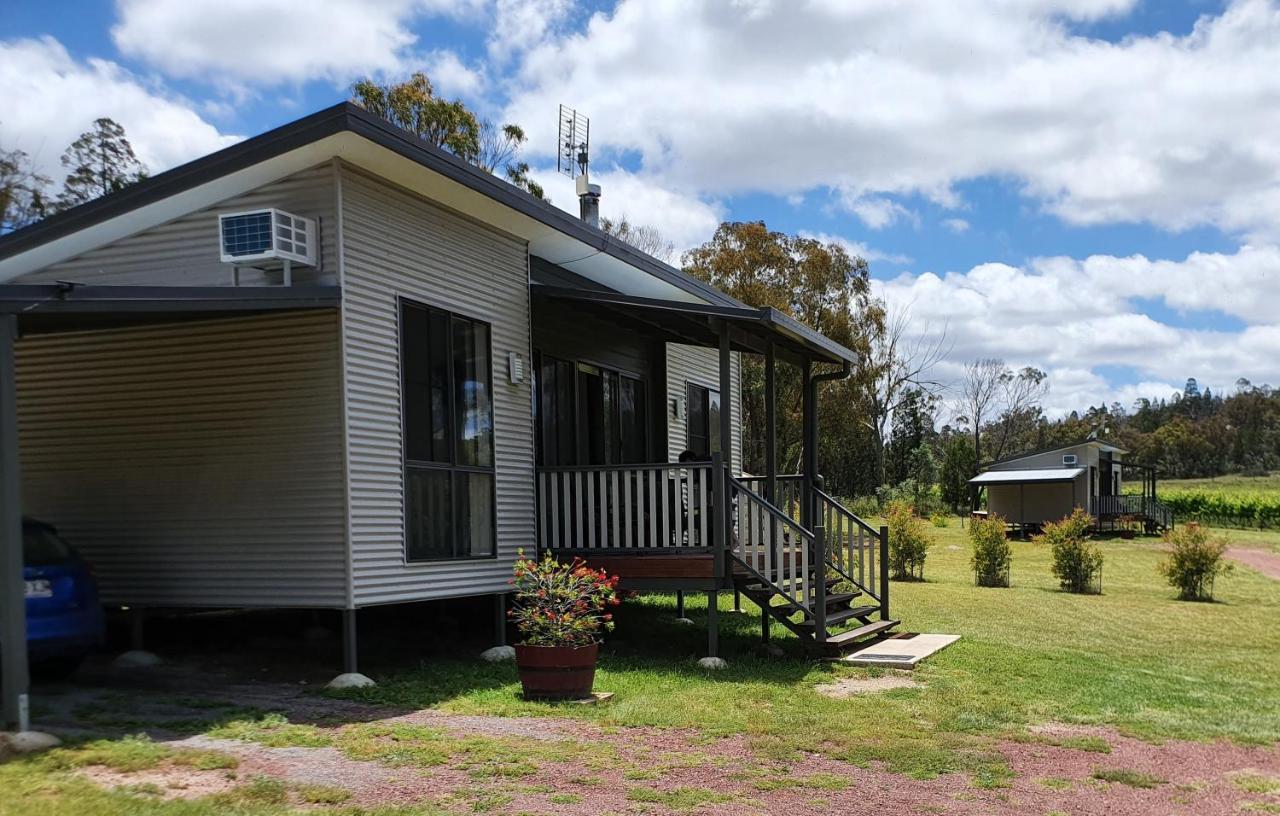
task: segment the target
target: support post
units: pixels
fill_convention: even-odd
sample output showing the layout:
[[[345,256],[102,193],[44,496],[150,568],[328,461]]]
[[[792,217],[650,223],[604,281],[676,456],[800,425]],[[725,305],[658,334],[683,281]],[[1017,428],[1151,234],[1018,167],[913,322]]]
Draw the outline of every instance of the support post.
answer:
[[[343,674],[354,674],[358,672],[357,615],[357,609],[345,609],[343,613]]]
[[[718,592],[713,590],[707,592],[708,611],[707,615],[708,633],[708,657],[718,657]]]
[[[683,590],[676,590],[676,616],[678,619],[682,619],[686,617],[685,612],[685,599]]]
[[[768,644],[770,641],[770,615],[765,605],[761,605],[761,631],[762,643]]]
[[[726,558],[730,539],[728,527],[729,521],[729,488],[724,457],[718,452],[712,454],[712,496],[714,503],[713,511],[714,515],[713,557],[714,575],[719,582],[727,579]]]
[[[734,605],[732,610],[736,613],[740,613],[742,612],[740,592],[739,588],[735,586],[733,593]]]
[[[735,473],[732,446],[733,408],[733,398],[730,335],[728,322],[722,322],[719,331],[719,377],[721,400],[719,430],[720,446],[725,465],[731,474]]]
[[[817,569],[814,604],[815,641],[820,646],[824,645],[827,639],[826,568],[826,555],[825,526],[821,522],[813,526],[814,540],[814,559]]]
[[[889,568],[889,531],[887,526],[880,526],[879,531],[880,561],[879,565],[880,577],[880,610],[881,620],[890,620],[889,598],[890,594]]]
[[[136,651],[141,651],[145,650],[145,628],[146,610],[142,607],[131,607],[129,616],[130,624],[130,649]]]
[[[814,514],[814,492],[812,487],[817,471],[817,458],[816,441],[817,437],[815,396],[812,379],[812,363],[806,359],[802,366],[802,431],[803,465],[801,525],[807,529],[812,529]]]
[[[766,350],[765,363],[765,454],[766,475],[765,494],[766,500],[775,505],[779,504],[777,494],[777,428],[776,383],[776,352],[774,344],[770,342]]]
[[[26,638],[25,594],[23,576],[23,555],[17,413],[15,346],[18,319],[13,315],[0,315],[0,692],[3,698],[1,722],[22,731],[29,730],[29,679]]]
[[[494,597],[495,631],[495,646],[503,646],[507,645],[506,635],[507,631],[506,600],[506,595],[503,593],[498,593]]]

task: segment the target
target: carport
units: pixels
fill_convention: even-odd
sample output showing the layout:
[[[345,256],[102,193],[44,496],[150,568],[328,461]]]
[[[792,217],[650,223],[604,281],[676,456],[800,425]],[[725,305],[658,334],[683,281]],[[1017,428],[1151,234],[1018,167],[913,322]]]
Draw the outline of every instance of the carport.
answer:
[[[2,682],[3,724],[27,728],[29,676],[26,655],[25,591],[23,582],[22,519],[24,508],[19,420],[19,344],[26,338],[181,324],[208,326],[213,321],[290,313],[315,313],[324,309],[334,315],[341,301],[338,286],[282,287],[91,286],[60,282],[52,285],[0,285],[0,600],[0,678]],[[126,480],[129,464],[121,462],[120,479]],[[217,501],[217,495],[201,496],[200,500]],[[83,432],[91,435],[96,427],[90,424]],[[340,378],[340,367],[329,373]]]

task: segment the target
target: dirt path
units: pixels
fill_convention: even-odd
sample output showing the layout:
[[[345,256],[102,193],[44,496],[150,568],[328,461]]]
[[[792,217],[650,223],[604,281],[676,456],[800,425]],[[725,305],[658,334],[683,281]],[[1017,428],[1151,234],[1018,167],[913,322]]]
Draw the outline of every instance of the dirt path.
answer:
[[[1126,738],[1108,729],[1060,726],[1037,729],[1028,742],[1001,742],[994,746],[1014,774],[993,788],[980,787],[968,774],[943,774],[932,780],[915,780],[874,765],[864,768],[814,753],[780,760],[758,753],[744,735],[710,740],[695,730],[602,727],[575,719],[462,716],[431,710],[405,711],[319,697],[295,685],[278,683],[192,684],[188,676],[180,696],[163,691],[168,682],[158,677],[145,689],[67,689],[41,717],[44,726],[64,731],[134,733],[141,729],[180,748],[206,748],[234,755],[240,763],[235,773],[183,769],[176,781],[172,768],[127,775],[87,768],[86,776],[106,788],[149,782],[184,798],[225,790],[261,775],[296,786],[317,785],[342,789],[349,805],[363,807],[430,802],[452,810],[587,816],[604,812],[735,814],[874,812],[972,814],[1231,814],[1280,806],[1280,749],[1217,743],[1166,742],[1158,746]],[[268,747],[258,742],[208,738],[197,724],[233,704],[286,713],[291,722],[313,722],[334,740],[323,747]],[[443,756],[428,762],[406,760],[421,746],[443,747]],[[342,737],[375,730],[356,752]],[[1082,737],[1091,737],[1089,751],[1053,743],[1082,744]],[[368,759],[368,748],[388,750]]]
[[[1280,580],[1280,554],[1261,550],[1236,547],[1229,547],[1226,554],[1230,559],[1253,568],[1274,579]]]

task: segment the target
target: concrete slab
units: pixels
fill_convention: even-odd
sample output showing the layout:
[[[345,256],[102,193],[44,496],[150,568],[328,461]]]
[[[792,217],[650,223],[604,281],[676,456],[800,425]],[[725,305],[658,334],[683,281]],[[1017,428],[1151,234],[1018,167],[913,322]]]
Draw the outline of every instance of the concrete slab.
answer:
[[[876,666],[900,669],[914,669],[919,662],[959,640],[959,635],[905,633],[872,643],[840,659],[841,662],[857,666]]]

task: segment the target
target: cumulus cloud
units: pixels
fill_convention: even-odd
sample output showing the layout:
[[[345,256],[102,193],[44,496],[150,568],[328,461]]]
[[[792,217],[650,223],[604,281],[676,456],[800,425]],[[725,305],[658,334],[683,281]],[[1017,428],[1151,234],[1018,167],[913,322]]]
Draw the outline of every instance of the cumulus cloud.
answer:
[[[948,218],[941,222],[942,226],[954,234],[963,234],[969,230],[970,225],[967,220],[960,218]]]
[[[1127,406],[1136,396],[1165,397],[1190,375],[1218,390],[1227,390],[1240,375],[1257,382],[1280,382],[1280,332],[1275,305],[1280,299],[1280,246],[1246,246],[1233,253],[1193,253],[1182,260],[1152,260],[1142,257],[1038,258],[1021,267],[989,262],[964,272],[904,274],[890,280],[872,281],[876,294],[897,308],[908,308],[917,325],[947,325],[952,352],[940,374],[958,382],[964,362],[981,357],[999,357],[1016,366],[1033,365],[1049,372],[1052,389],[1048,407],[1057,413],[1117,399]],[[1145,314],[1137,302],[1155,301],[1189,318],[1174,326]],[[1096,372],[1101,367],[1116,367],[1137,373],[1138,384],[1115,384]],[[1247,324],[1241,331],[1217,328],[1224,314]]]
[[[995,175],[1016,180],[1039,205],[1072,223],[1147,222],[1175,230],[1206,223],[1258,240],[1280,237],[1280,70],[1280,8],[1274,0],[1235,0],[1215,16],[1205,15],[1187,35],[1134,35],[1114,43],[1082,36],[1075,24],[1130,12],[1136,0],[960,0],[932,5],[928,14],[904,14],[897,0],[795,3],[733,0],[692,4],[655,0],[622,0],[614,10],[595,14],[582,30],[551,37],[529,50],[522,63],[507,118],[535,122],[566,99],[593,116],[593,145],[639,153],[647,172],[721,197],[748,190],[786,195],[824,187],[834,191],[870,227],[904,216],[887,196],[918,194],[948,207],[962,204],[954,185],[968,179]],[[545,138],[535,146],[549,153],[554,146]]]
[[[60,164],[61,153],[98,117],[111,117],[121,124],[140,159],[154,173],[232,144],[241,137],[221,133],[216,127],[203,119],[188,101],[165,93],[113,62],[100,59],[78,61],[55,39],[49,37],[0,42],[0,87],[6,88],[6,106],[0,117],[0,142],[7,148],[18,148],[30,154],[41,172],[59,182],[67,172]]]
[[[400,73],[421,62],[413,50],[418,39],[409,24],[426,15],[464,16],[476,13],[484,4],[483,0],[331,0],[318,4],[310,0],[117,0],[118,20],[111,33],[116,46],[125,54],[145,61],[170,76],[195,79],[230,88],[263,87],[321,79],[343,84],[361,75]]]
[[[840,245],[849,255],[861,257],[870,264],[881,262],[899,266],[911,263],[912,259],[908,256],[896,253],[886,252],[872,247],[861,241],[854,241],[841,236],[834,235],[827,233],[816,233],[802,230],[798,233],[803,237],[815,239],[824,243]]]
[[[724,217],[724,207],[715,201],[710,202],[689,191],[661,185],[646,177],[621,169],[592,170],[591,181],[602,186],[601,215],[615,219],[625,217],[636,226],[649,226],[658,230],[675,247],[677,263],[680,254],[709,240]],[[543,186],[554,204],[576,215],[579,213],[574,181],[551,167],[537,169],[534,176]]]

